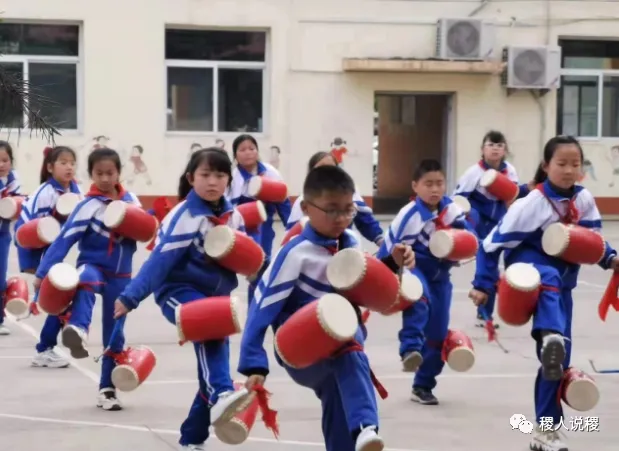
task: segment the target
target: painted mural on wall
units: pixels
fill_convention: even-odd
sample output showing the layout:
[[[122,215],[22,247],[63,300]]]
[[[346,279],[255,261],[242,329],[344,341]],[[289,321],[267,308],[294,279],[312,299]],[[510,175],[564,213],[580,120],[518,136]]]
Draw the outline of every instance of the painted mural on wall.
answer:
[[[609,142],[606,140],[598,142],[583,142],[582,145],[584,153],[583,172],[583,176],[581,183],[597,197],[619,197],[619,141]]]
[[[331,153],[333,157],[334,157],[338,164],[342,164],[344,161],[344,156],[348,153],[347,144],[345,140],[340,137],[335,137],[330,145],[331,149]]]
[[[268,162],[275,167],[279,169],[280,165],[281,157],[281,150],[279,146],[275,145],[271,145],[269,149],[269,153]],[[231,150],[226,149],[226,144],[224,140],[220,138],[216,138],[214,141],[213,146],[219,148],[228,152],[231,159],[233,159],[233,156]],[[200,142],[195,142],[191,144],[187,157],[189,159],[194,152],[201,149],[205,147]]]

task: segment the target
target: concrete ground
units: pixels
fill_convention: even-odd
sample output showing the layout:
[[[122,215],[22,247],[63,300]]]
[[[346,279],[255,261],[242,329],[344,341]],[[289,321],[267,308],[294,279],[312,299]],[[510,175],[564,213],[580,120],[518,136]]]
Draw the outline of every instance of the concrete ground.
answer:
[[[161,451],[177,449],[178,431],[196,391],[196,362],[191,346],[178,347],[174,327],[166,322],[152,300],[147,300],[139,310],[131,314],[127,323],[128,344],[146,344],[156,352],[158,363],[148,382],[132,393],[119,393],[126,409],[119,412],[104,412],[95,407],[99,367],[91,358],[73,362],[69,369],[43,369],[29,367],[43,319],[39,316],[18,322],[6,320],[13,335],[0,338],[0,450],[93,451]],[[510,353],[505,353],[494,343],[488,343],[482,330],[474,327],[474,308],[466,296],[474,267],[469,265],[453,271],[454,293],[451,326],[470,333],[476,348],[477,363],[469,373],[460,374],[446,369],[440,379],[436,394],[442,403],[438,406],[420,406],[410,401],[411,377],[400,371],[397,337],[399,318],[374,315],[370,318],[367,351],[374,370],[389,392],[389,398],[379,403],[382,434],[390,451],[518,451],[528,449],[529,436],[510,428],[509,418],[517,413],[533,418],[533,384],[537,363],[528,327],[502,327],[498,337]],[[267,385],[273,393],[272,405],[279,411],[281,434],[279,442],[258,422],[248,442],[236,448],[248,451],[282,451],[324,449],[320,426],[320,406],[313,393],[292,383],[272,358],[272,372]],[[594,359],[598,367],[619,368],[616,341],[619,337],[619,313],[613,311],[605,324],[597,318],[597,305],[610,276],[596,266],[582,269],[581,282],[575,292],[573,365],[591,371],[589,359]],[[619,441],[619,430],[611,424],[619,419],[619,375],[595,375],[602,395],[599,405],[591,412],[580,413],[582,417],[599,420],[599,432],[565,431],[571,451],[615,451]],[[90,347],[92,356],[101,351],[99,306],[91,330]],[[619,248],[619,223],[606,223],[606,237]],[[231,366],[235,369],[238,358],[238,337],[234,337]],[[213,438],[207,449],[216,450],[230,449]],[[12,249],[9,274],[17,273],[16,255]],[[147,255],[142,248],[135,257],[137,268]],[[574,419],[579,413],[568,409],[568,419]],[[268,335],[267,346],[271,349],[271,339]]]

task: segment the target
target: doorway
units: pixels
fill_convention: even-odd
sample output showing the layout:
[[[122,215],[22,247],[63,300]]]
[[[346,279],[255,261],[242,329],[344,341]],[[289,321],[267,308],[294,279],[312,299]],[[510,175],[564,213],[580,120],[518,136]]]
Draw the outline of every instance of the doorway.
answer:
[[[375,117],[373,159],[374,192],[373,201],[374,212],[378,214],[395,214],[409,201],[412,194],[411,183],[414,170],[421,160],[431,158],[436,159],[442,163],[446,175],[448,192],[453,189],[452,165],[452,110],[453,94],[433,93],[375,93]]]

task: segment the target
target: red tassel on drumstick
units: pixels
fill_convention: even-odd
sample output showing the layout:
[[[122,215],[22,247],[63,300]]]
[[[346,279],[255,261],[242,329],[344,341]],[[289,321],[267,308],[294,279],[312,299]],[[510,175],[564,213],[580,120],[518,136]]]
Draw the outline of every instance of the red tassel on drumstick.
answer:
[[[272,431],[276,439],[279,439],[279,427],[277,419],[277,411],[273,410],[269,407],[269,399],[271,395],[262,385],[256,385],[251,389],[256,392],[256,394],[261,412],[262,412],[262,419],[266,427]]]
[[[598,313],[601,320],[605,321],[609,309],[612,305],[615,310],[619,311],[619,298],[618,294],[619,286],[619,272],[614,272],[612,276],[601,300],[598,306]]]

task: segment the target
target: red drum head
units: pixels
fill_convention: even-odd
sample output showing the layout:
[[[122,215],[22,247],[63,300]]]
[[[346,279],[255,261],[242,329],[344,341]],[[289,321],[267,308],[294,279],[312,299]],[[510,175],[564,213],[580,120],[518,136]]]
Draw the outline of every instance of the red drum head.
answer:
[[[8,220],[14,219],[18,213],[21,203],[22,202],[13,197],[7,197],[0,200],[0,218]]]
[[[110,203],[106,208],[104,213],[103,222],[106,227],[113,229],[119,226],[123,221],[127,210],[129,206],[127,203],[119,200],[117,200]]]
[[[348,290],[356,285],[364,278],[366,271],[366,261],[364,253],[357,249],[350,248],[339,251],[335,254],[327,268],[327,278],[331,285],[338,290],[344,291]]]
[[[156,357],[153,351],[149,348],[145,346],[134,347],[127,349],[117,361],[117,365],[112,372],[111,376],[112,382],[117,389],[124,392],[132,391],[139,387],[150,375],[156,364]]]
[[[469,213],[471,209],[471,205],[469,201],[465,197],[458,195],[457,195],[452,198],[453,202],[461,208],[465,214]]]
[[[541,278],[540,274],[533,264],[526,263],[514,263],[505,270],[505,277],[508,284],[515,289],[519,291],[531,292],[537,290],[541,284]]]
[[[65,193],[58,197],[55,209],[57,213],[61,216],[68,217],[73,211],[80,201],[81,199],[80,195],[76,193]]]
[[[400,287],[400,297],[411,302],[411,303],[419,300],[423,295],[423,286],[419,278],[415,275],[407,271],[403,271],[402,276]]]
[[[587,374],[574,368],[570,368],[565,371],[563,382],[563,390],[562,397],[567,404],[575,410],[584,412],[592,410],[598,403],[600,398],[599,390],[594,380]]]
[[[52,266],[49,271],[47,276],[51,284],[57,289],[61,291],[69,291],[75,289],[79,283],[79,274],[76,268],[70,264],[62,262]]]

